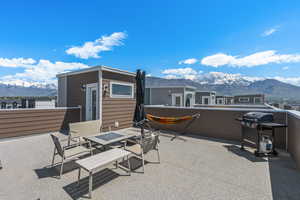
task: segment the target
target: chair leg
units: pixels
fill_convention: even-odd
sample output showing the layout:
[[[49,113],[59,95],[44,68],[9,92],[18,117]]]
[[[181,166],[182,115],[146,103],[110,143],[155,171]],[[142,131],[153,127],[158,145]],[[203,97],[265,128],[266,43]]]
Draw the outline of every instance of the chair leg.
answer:
[[[80,186],[80,181],[81,171],[81,167],[79,167],[78,176],[78,180],[77,185]]]
[[[130,163],[129,156],[127,156],[128,168],[128,172],[130,176],[131,174],[131,167]]]
[[[145,163],[144,158],[144,154],[142,152],[142,161],[143,173],[145,173],[145,166],[144,168]]]
[[[158,148],[157,150],[158,162],[159,164],[160,162],[160,156]]]
[[[62,158],[61,167],[60,171],[60,175],[59,178],[61,178],[63,172],[64,158]]]
[[[55,166],[54,165],[55,158],[56,154],[56,148],[54,148],[54,151],[52,161],[51,167]]]

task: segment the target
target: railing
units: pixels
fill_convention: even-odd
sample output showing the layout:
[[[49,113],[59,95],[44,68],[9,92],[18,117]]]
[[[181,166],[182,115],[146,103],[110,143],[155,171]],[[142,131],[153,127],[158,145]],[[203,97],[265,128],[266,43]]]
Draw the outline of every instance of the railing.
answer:
[[[278,123],[288,124],[288,128],[283,128],[276,130],[276,146],[289,152],[295,161],[300,170],[300,112],[275,109],[251,108],[242,107],[238,108],[232,108],[224,107],[220,108],[212,107],[188,108],[184,107],[152,106],[146,106],[145,109],[146,113],[158,116],[179,116],[190,115],[200,113],[200,118],[195,120],[186,130],[183,130],[186,124],[185,123],[174,125],[162,125],[155,123],[151,124],[155,127],[159,129],[177,132],[182,132],[194,134],[207,137],[217,138],[229,140],[240,141],[241,135],[241,124],[235,120],[237,118],[248,112],[252,111],[271,112],[274,114],[274,121]],[[251,135],[256,136],[256,134],[246,134]],[[246,131],[255,131],[250,129]],[[249,138],[250,140],[255,138]]]
[[[5,138],[9,137],[22,136],[32,134],[44,133],[48,132],[57,131],[64,129],[67,129],[68,122],[75,122],[80,121],[80,115],[81,109],[76,107],[74,108],[54,108],[48,109],[50,108],[40,109],[18,109],[0,110],[0,138]]]

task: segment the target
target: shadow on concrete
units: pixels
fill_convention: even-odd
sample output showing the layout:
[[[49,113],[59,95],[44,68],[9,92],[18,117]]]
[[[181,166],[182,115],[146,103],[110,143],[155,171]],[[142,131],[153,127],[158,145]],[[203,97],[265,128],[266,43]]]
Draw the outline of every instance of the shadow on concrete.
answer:
[[[64,190],[69,194],[72,199],[77,199],[88,198],[89,178],[88,176],[81,179],[80,178],[80,182],[79,186],[77,181],[63,187]],[[106,168],[94,174],[93,175],[93,182],[92,191],[94,191],[96,189],[122,175],[119,174],[110,169],[108,169]],[[117,187],[116,190],[117,192]]]
[[[286,153],[280,153],[280,156],[278,157],[269,158],[269,167],[270,179],[272,191],[273,200],[280,200],[284,199],[293,200],[299,200],[300,198],[300,173],[296,168],[296,163],[292,162],[290,157],[286,155],[282,155]]]
[[[246,158],[248,160],[252,162],[266,162],[268,161],[267,158],[261,157],[256,157],[253,152],[249,151],[246,147],[244,150],[241,150],[239,146],[235,145],[223,145],[223,147],[224,147],[230,152],[240,157]]]
[[[34,170],[37,175],[39,179],[53,177],[57,178],[58,177],[59,177],[60,170],[61,164],[58,164],[51,167],[51,165],[43,167],[44,168],[34,169]],[[75,162],[76,161],[69,161],[65,163],[64,164],[63,175],[70,172],[75,170],[79,168],[78,167]]]
[[[140,173],[138,172],[141,171],[142,171],[142,160],[141,159],[134,156],[133,156],[129,158],[131,171],[134,172]],[[128,164],[127,160],[125,160],[121,162],[118,164],[125,168],[128,169]],[[145,167],[149,162],[145,160]],[[140,168],[141,170],[139,170]],[[140,171],[137,171],[138,170]]]

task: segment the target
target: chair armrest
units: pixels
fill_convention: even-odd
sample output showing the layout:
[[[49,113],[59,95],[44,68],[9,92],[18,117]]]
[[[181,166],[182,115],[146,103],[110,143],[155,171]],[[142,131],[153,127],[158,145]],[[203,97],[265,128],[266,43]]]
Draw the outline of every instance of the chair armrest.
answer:
[[[140,144],[140,140],[135,140],[131,138],[127,139],[126,138],[126,142],[131,142],[136,144]]]
[[[64,146],[63,148],[66,149],[75,148],[73,147],[81,146],[85,144],[86,144],[90,145],[88,146],[91,147],[91,145],[90,141],[82,141],[78,142],[74,144]]]

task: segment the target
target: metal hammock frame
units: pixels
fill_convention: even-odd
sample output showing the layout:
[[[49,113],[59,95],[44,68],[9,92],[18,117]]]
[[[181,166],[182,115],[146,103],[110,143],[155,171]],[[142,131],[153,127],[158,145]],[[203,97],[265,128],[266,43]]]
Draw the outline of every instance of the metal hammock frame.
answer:
[[[185,135],[186,134],[185,130],[194,122],[194,120],[199,118],[200,117],[200,113],[195,114],[190,116],[174,117],[160,117],[149,114],[146,114],[146,118],[150,121],[158,123],[164,125],[174,125],[185,122],[186,121],[190,120],[184,127],[182,131],[183,132],[179,134],[181,135]],[[178,134],[174,134],[176,135],[170,140],[173,140],[177,138],[182,140],[186,141],[186,140],[178,136]]]

